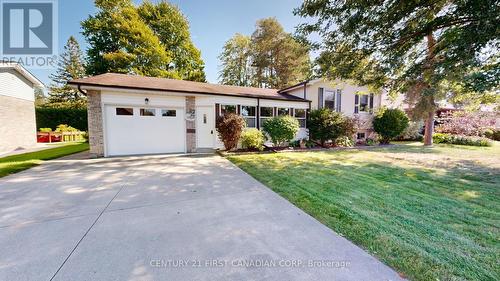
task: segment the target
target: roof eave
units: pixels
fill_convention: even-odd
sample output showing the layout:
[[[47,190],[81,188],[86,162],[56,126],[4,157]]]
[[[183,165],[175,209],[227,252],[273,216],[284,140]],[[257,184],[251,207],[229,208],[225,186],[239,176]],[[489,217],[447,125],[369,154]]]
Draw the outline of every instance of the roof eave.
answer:
[[[261,95],[232,94],[221,94],[209,92],[195,91],[178,90],[160,89],[154,89],[143,87],[137,87],[118,85],[106,85],[80,82],[76,81],[69,81],[67,84],[76,89],[82,90],[82,87],[86,87],[108,89],[118,89],[139,90],[143,90],[155,92],[177,92],[189,94],[193,94],[210,95],[231,97],[248,98],[258,99],[277,100],[283,101],[302,102],[311,102],[308,100],[292,96],[290,98],[284,97],[276,97]],[[282,96],[284,94],[278,93]]]

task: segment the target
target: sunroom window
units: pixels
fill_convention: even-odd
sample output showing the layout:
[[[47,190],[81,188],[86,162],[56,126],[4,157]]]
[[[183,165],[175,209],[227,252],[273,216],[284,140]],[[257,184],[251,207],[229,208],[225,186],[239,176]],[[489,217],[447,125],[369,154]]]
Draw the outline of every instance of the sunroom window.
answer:
[[[254,106],[241,106],[241,116],[245,119],[247,126],[247,127],[252,128],[256,127],[256,107]]]
[[[299,122],[301,128],[305,128],[306,126],[306,110],[304,109],[296,109],[298,108],[294,109],[294,116]]]
[[[274,117],[274,108],[272,107],[260,107],[260,125],[262,126],[265,122],[266,121],[271,118]]]

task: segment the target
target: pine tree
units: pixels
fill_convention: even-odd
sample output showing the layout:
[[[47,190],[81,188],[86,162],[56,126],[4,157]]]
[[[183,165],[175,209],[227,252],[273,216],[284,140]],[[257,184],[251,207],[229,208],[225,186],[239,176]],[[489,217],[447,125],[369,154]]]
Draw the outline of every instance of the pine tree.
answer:
[[[50,89],[47,106],[58,107],[86,107],[86,97],[77,90],[70,87],[67,83],[71,80],[84,77],[85,73],[85,69],[82,52],[76,39],[71,35],[64,48],[64,52],[60,56],[57,65],[56,72],[49,77],[53,82],[50,87]]]

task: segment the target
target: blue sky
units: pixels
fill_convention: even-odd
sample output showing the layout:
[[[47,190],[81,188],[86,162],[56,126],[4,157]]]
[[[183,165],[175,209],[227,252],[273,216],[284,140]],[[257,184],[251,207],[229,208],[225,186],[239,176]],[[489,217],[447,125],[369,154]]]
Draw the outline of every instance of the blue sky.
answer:
[[[188,19],[190,23],[192,39],[195,44],[201,51],[203,59],[206,65],[205,70],[208,82],[217,83],[219,62],[217,58],[225,42],[236,33],[251,34],[255,28],[255,24],[258,19],[275,16],[288,32],[293,32],[295,27],[305,20],[293,15],[293,9],[300,5],[301,0],[253,0],[249,1],[241,0],[171,0],[170,2],[178,6],[182,12]],[[59,20],[59,51],[61,51],[69,36],[74,35],[85,50],[87,45],[81,33],[80,22],[96,12],[93,0],[58,0]],[[49,74],[54,70],[28,69],[47,85],[50,83]],[[138,3],[142,1],[134,1]]]

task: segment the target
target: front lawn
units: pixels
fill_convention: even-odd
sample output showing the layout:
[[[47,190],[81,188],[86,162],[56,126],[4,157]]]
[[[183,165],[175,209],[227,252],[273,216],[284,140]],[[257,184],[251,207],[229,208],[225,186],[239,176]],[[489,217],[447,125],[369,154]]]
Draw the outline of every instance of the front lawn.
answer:
[[[230,160],[251,175],[335,231],[363,248],[411,280],[500,280],[500,154],[498,143],[493,148],[437,145],[427,149],[418,144],[406,144],[389,147],[379,147],[368,150],[357,150],[322,152],[298,152],[228,156]]]
[[[44,160],[48,160],[57,158],[83,151],[88,150],[89,146],[88,143],[76,142],[78,143],[68,143],[54,148],[33,152],[9,156],[0,158],[0,178],[13,173],[19,172],[40,164]]]

